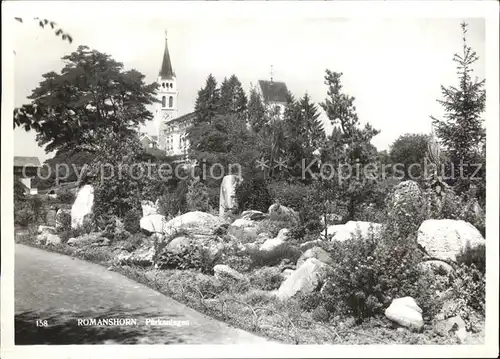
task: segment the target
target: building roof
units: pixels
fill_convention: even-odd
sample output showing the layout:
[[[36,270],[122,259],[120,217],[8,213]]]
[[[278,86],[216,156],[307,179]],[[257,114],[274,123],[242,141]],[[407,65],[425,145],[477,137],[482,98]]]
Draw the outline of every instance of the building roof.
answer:
[[[173,70],[169,53],[166,35],[165,36],[165,46],[161,68],[159,72],[159,76],[163,79],[172,79],[176,76]]]
[[[195,119],[196,117],[196,112],[191,112],[178,117],[168,122],[178,122],[191,121]]]
[[[263,80],[259,80],[259,84],[263,98],[264,102],[277,102],[286,103],[287,101],[288,90],[286,85],[284,82],[280,82]]]
[[[41,165],[40,161],[39,161],[38,157],[32,157],[18,156],[14,156],[14,167],[24,167],[28,166],[33,167],[40,167]]]

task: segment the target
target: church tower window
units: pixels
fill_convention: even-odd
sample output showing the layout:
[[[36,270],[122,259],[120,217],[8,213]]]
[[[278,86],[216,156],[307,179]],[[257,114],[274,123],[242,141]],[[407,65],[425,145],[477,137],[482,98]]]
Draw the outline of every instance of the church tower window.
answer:
[[[172,108],[173,106],[173,98],[171,95],[169,98],[169,107]]]
[[[163,96],[162,99],[162,107],[166,107],[166,96]]]

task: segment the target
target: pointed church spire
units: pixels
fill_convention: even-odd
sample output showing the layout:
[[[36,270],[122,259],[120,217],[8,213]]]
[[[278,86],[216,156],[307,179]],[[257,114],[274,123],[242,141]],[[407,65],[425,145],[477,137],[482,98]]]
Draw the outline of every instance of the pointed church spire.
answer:
[[[165,49],[164,51],[162,65],[159,74],[160,77],[164,79],[171,79],[176,76],[172,69],[172,66],[168,49],[167,38],[167,31],[165,31]]]

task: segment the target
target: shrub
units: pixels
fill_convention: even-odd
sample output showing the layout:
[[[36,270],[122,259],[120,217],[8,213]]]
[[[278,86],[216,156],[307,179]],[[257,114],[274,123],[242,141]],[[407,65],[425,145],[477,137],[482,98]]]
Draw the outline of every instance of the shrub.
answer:
[[[75,200],[75,196],[73,192],[70,190],[66,188],[61,188],[56,192],[58,201],[62,203],[69,204],[73,204]]]
[[[71,227],[71,214],[65,211],[61,211],[57,214],[56,212],[56,222],[58,225],[56,226],[58,231],[59,232],[63,232],[67,231],[72,228]]]
[[[315,310],[320,304],[324,303],[325,299],[319,292],[306,293],[298,292],[294,297],[297,301],[301,309],[306,312],[311,312]]]
[[[269,234],[272,238],[276,237],[281,229],[287,228],[291,228],[294,224],[290,222],[286,221],[282,221],[267,219],[265,219],[258,222],[257,223],[257,234],[264,233],[269,233]]]
[[[270,250],[250,249],[247,251],[250,257],[251,263],[252,268],[268,266],[269,267],[274,266],[280,264],[284,259],[295,264],[303,252],[286,242]]]
[[[209,212],[210,208],[209,201],[209,195],[205,184],[198,180],[194,180],[189,183],[186,195],[187,210],[192,211],[200,211]]]
[[[262,267],[253,272],[250,277],[250,282],[255,288],[263,290],[273,290],[278,289],[284,279],[284,278],[278,267]]]
[[[142,217],[142,211],[136,208],[135,208],[126,212],[123,221],[124,229],[132,234],[138,233],[141,230],[140,225],[140,221]]]
[[[460,253],[456,256],[456,262],[459,264],[464,264],[470,267],[470,266],[474,265],[477,270],[484,274],[486,269],[486,258],[485,245],[480,245],[472,249],[469,242],[466,247],[462,249]]]
[[[326,322],[328,322],[330,318],[330,314],[329,312],[324,305],[320,305],[314,309],[312,313],[312,319],[318,322],[328,323]]]
[[[15,178],[14,181],[14,194],[13,192],[14,199],[14,203],[20,202],[24,202],[26,199],[27,198],[25,194],[26,189],[22,182],[17,178]]]
[[[266,213],[270,205],[273,204],[273,200],[265,180],[258,178],[256,179],[250,179],[242,182],[236,189],[236,198],[238,203],[241,210],[258,210]]]
[[[183,251],[175,252],[167,250],[163,250],[156,261],[157,265],[159,269],[192,269],[197,270],[203,273],[212,274],[213,270],[214,261],[208,249],[199,246],[192,248],[185,248]]]
[[[25,227],[29,225],[34,222],[34,215],[32,210],[27,206],[21,206],[21,208],[17,208],[14,212],[14,220],[15,224]]]

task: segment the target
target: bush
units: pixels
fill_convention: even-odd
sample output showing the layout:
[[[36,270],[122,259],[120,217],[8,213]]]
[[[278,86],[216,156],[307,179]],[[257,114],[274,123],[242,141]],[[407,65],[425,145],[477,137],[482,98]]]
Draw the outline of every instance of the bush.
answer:
[[[192,269],[197,270],[203,273],[209,274],[213,273],[214,260],[210,254],[209,250],[200,246],[197,246],[193,248],[186,248],[182,251],[178,252],[174,252],[167,250],[163,250],[156,260],[159,269]]]
[[[486,258],[485,245],[480,245],[472,249],[469,242],[466,247],[457,255],[456,260],[457,264],[464,264],[470,267],[474,265],[476,269],[484,275],[486,268]]]
[[[46,212],[43,201],[40,196],[30,196],[32,197],[27,197],[25,201],[15,203],[14,208],[14,222],[22,226],[27,226],[30,224],[41,224],[45,222],[46,216]]]
[[[270,237],[272,238],[276,237],[281,229],[287,228],[291,228],[294,224],[290,222],[286,221],[280,221],[268,219],[265,219],[258,222],[257,223],[257,234],[264,233],[269,233]]]
[[[30,224],[34,222],[34,215],[32,210],[27,206],[22,206],[21,208],[17,208],[14,213],[14,220],[15,224],[25,227],[29,226]]]
[[[136,208],[126,211],[123,222],[124,225],[124,229],[132,234],[138,233],[141,230],[140,225],[140,221],[142,217],[142,211]]]
[[[251,268],[266,267],[264,266],[271,267],[279,264],[285,260],[292,263],[296,263],[300,257],[302,253],[299,249],[287,243],[284,243],[268,251],[257,249],[250,249],[247,251],[250,257],[251,263]]]
[[[239,207],[242,211],[247,210],[258,210],[264,212],[268,211],[269,206],[273,204],[273,200],[267,185],[266,181],[262,179],[250,179],[245,181],[244,181],[237,187],[236,192],[236,197]]]
[[[73,204],[75,200],[75,196],[73,192],[71,190],[64,188],[60,188],[56,193],[58,201],[65,204]]]
[[[250,282],[252,286],[258,289],[265,290],[274,290],[279,288],[284,278],[278,267],[262,267],[253,272],[250,277]]]
[[[209,212],[210,210],[209,201],[209,197],[206,185],[199,180],[195,180],[190,182],[188,186],[186,197],[187,209],[190,211],[198,211]]]

